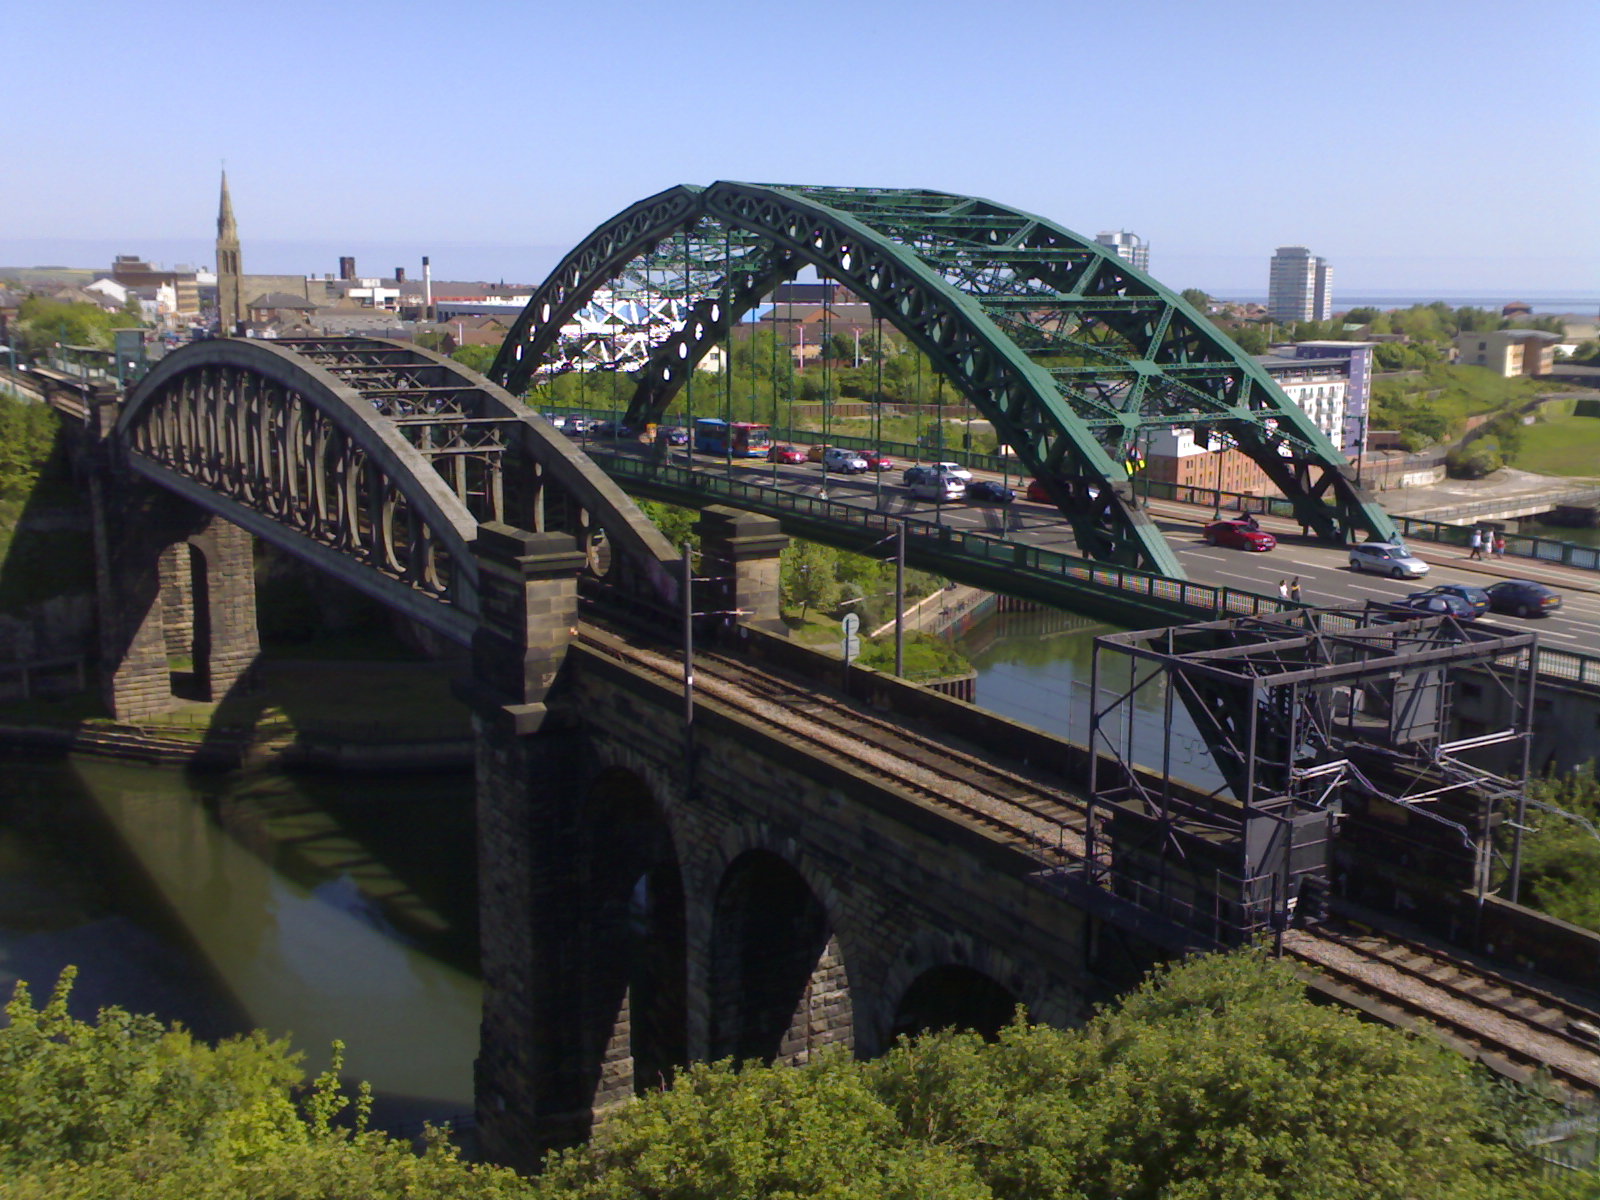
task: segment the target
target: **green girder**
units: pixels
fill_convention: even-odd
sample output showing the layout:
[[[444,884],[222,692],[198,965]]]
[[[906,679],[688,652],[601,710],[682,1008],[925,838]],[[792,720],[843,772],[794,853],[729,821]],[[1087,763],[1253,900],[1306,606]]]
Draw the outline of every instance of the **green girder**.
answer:
[[[1183,578],[1178,558],[1134,495],[1126,466],[1147,430],[1186,426],[1226,440],[1254,459],[1295,507],[1296,519],[1327,539],[1395,536],[1389,517],[1354,482],[1342,455],[1256,363],[1191,306],[1108,249],[1036,216],[985,200],[924,190],[781,186],[720,182],[704,188],[684,184],[639,202],[604,224],[571,252],[540,287],[507,336],[490,374],[519,394],[550,364],[563,329],[599,290],[639,284],[685,302],[680,328],[661,332],[637,380],[627,419],[637,424],[658,419],[706,351],[773,289],[807,267],[848,287],[913,344],[993,426],[1070,522],[1081,551],[1092,557]]]

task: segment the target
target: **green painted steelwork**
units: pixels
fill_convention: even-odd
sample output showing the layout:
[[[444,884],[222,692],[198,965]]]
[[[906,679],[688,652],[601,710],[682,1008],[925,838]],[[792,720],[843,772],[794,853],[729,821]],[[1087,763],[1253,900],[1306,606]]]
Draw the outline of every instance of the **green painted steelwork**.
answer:
[[[1387,514],[1355,484],[1342,455],[1256,363],[1187,303],[1107,249],[1044,219],[982,199],[922,190],[776,186],[720,182],[703,189],[682,185],[640,202],[596,230],[557,267],[515,323],[490,374],[514,392],[525,391],[540,373],[596,367],[560,349],[563,331],[599,292],[673,298],[684,315],[675,327],[656,332],[647,364],[637,372],[627,419],[637,425],[658,419],[706,352],[780,283],[808,268],[847,287],[913,344],[994,427],[1025,470],[1043,483],[1089,557],[1182,578],[1184,570],[1138,499],[1126,464],[1139,458],[1151,431],[1179,426],[1240,449],[1259,464],[1292,505],[1296,519],[1328,540],[1395,535]]]

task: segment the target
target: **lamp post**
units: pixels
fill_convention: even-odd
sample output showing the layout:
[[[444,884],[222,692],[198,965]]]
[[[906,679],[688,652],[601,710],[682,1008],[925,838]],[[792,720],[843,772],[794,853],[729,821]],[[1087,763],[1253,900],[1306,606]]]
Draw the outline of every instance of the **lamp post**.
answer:
[[[1214,476],[1215,480],[1214,497],[1214,519],[1220,520],[1222,516],[1220,499],[1222,476],[1222,455],[1226,450],[1225,442],[1222,449],[1213,449],[1210,431],[1207,433],[1207,448],[1214,454],[1215,469]]]
[[[1363,412],[1358,418],[1358,437],[1356,463],[1356,482],[1358,488],[1364,488],[1363,475],[1363,465],[1366,435],[1367,414]]]

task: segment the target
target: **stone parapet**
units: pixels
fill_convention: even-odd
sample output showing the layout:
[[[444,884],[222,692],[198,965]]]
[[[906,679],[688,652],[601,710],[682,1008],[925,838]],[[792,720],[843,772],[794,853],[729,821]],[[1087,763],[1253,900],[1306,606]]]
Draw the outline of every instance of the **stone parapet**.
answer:
[[[786,631],[781,618],[780,556],[789,541],[776,518],[750,513],[723,506],[713,506],[702,510],[695,529],[701,536],[702,573],[721,581],[708,589],[704,603],[697,596],[697,608],[737,615],[738,622],[772,632]]]

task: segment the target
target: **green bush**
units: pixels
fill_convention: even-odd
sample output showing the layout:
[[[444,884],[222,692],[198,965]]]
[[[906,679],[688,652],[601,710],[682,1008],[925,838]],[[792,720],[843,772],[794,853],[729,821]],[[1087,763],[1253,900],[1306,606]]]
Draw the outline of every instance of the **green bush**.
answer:
[[[1488,438],[1480,438],[1465,446],[1454,449],[1446,456],[1446,471],[1453,478],[1470,479],[1483,478],[1504,466],[1504,458],[1496,442]]]
[[[317,1200],[479,1197],[489,1200],[529,1195],[527,1185],[507,1171],[463,1164],[442,1137],[431,1133],[426,1155],[365,1127],[371,1097],[364,1086],[351,1098],[338,1087],[339,1045],[331,1069],[304,1089],[298,1055],[259,1032],[207,1046],[180,1028],[115,1008],[103,1009],[94,1022],[78,1021],[67,1010],[74,973],[69,967],[43,1007],[36,1007],[22,984],[6,1009],[9,1025],[0,1031],[0,1188],[8,1200],[236,1200],[247,1197]]]
[[[1163,968],[1080,1030],[1064,1031],[1015,1022],[994,1041],[950,1031],[901,1042],[877,1063],[857,1064],[843,1049],[819,1053],[803,1068],[701,1063],[680,1072],[674,1085],[616,1111],[589,1144],[553,1158],[536,1181],[462,1161],[436,1132],[423,1152],[366,1128],[368,1092],[344,1093],[333,1068],[306,1087],[289,1048],[258,1033],[206,1047],[180,1029],[108,1008],[92,1023],[68,1015],[69,971],[42,1009],[19,987],[0,1035],[0,1186],[7,1200],[435,1200],[1152,1200],[1501,1200],[1593,1196],[1592,1177],[1548,1182],[1511,1145],[1539,1107],[1525,1096],[1482,1085],[1468,1063],[1431,1042],[1308,1001],[1292,966],[1253,951],[1203,957]]]

